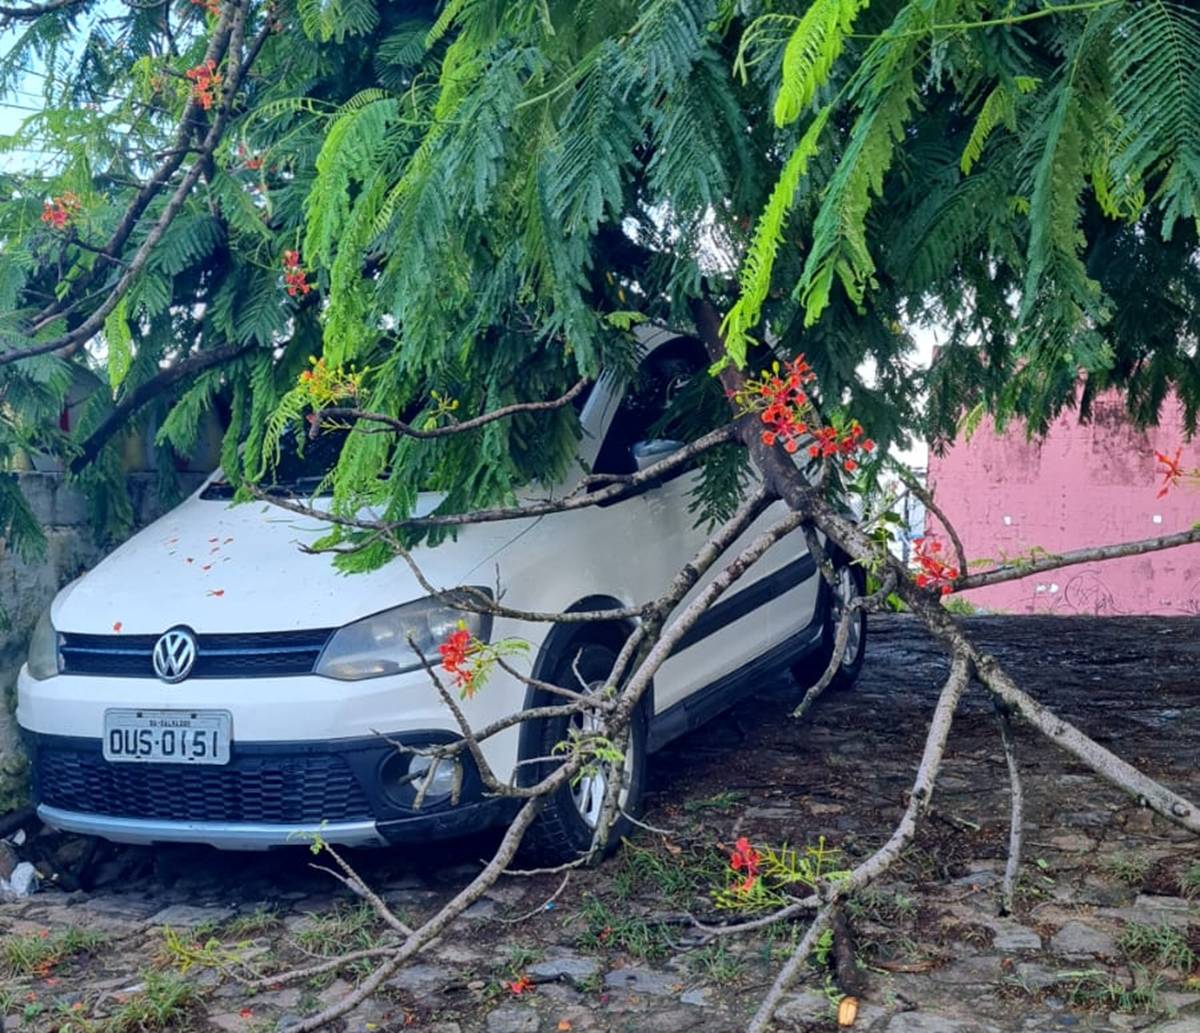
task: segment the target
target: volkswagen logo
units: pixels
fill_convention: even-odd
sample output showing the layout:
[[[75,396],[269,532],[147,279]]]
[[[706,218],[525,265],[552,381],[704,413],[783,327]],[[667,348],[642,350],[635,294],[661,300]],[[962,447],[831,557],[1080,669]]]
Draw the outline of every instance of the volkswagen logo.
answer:
[[[152,660],[155,673],[165,683],[177,683],[187,677],[194,665],[197,653],[197,643],[194,635],[188,628],[178,627],[167,631],[158,639],[154,647]]]

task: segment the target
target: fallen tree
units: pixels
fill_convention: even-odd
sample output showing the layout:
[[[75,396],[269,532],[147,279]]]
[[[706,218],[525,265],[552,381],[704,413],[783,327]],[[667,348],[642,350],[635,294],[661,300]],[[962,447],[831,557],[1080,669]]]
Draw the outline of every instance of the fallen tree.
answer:
[[[908,569],[868,531],[874,519],[851,520],[827,488],[840,453],[823,454],[805,469],[780,448],[764,441],[759,410],[744,415],[688,449],[688,461],[736,435],[751,453],[764,481],[680,572],[663,596],[633,609],[551,613],[517,611],[461,586],[439,586],[429,583],[397,535],[412,522],[339,518],[341,526],[380,537],[415,570],[424,589],[447,603],[471,611],[540,622],[612,622],[636,615],[640,621],[624,642],[616,666],[601,690],[589,694],[586,685],[550,686],[505,667],[532,687],[546,689],[568,701],[552,707],[519,711],[486,729],[473,729],[430,659],[425,669],[461,730],[461,739],[429,751],[437,759],[469,750],[490,793],[520,797],[524,802],[494,856],[474,880],[446,906],[416,929],[408,929],[329,846],[338,866],[402,939],[395,946],[370,952],[383,960],[348,996],[290,1028],[298,1032],[319,1029],[356,1007],[510,870],[542,800],[599,762],[609,770],[608,790],[590,851],[554,870],[565,870],[603,858],[619,810],[622,758],[600,762],[601,744],[619,742],[656,672],[691,626],[778,540],[792,531],[805,533],[824,577],[834,579],[827,552],[837,547],[873,572],[881,588],[847,600],[827,667],[795,710],[798,718],[816,701],[843,661],[849,617],[858,609],[884,609],[888,594],[899,596],[946,650],[951,670],[934,710],[904,814],[883,845],[849,871],[814,882],[811,894],[764,916],[721,926],[693,923],[702,934],[715,938],[750,932],[776,922],[812,916],[789,961],[780,970],[747,1028],[752,1033],[768,1030],[775,1011],[845,899],[879,879],[911,843],[931,804],[956,709],[972,682],[994,696],[1013,800],[1008,860],[998,911],[1011,912],[1014,883],[1021,863],[1022,791],[1014,755],[1014,725],[1045,737],[1139,803],[1193,833],[1200,833],[1200,814],[1195,805],[1126,762],[1025,693],[996,659],[981,651],[941,602],[946,594],[976,584],[993,584],[1030,575],[1023,565],[968,574],[960,538],[948,523],[960,566],[925,565],[924,574]],[[510,724],[584,712],[593,714],[592,731],[562,745],[570,748],[549,774],[530,787],[499,779],[488,767],[479,742]],[[1117,556],[1145,554],[1200,541],[1199,531],[1135,542],[1100,546],[1037,560],[1037,573]],[[485,521],[567,511],[591,503],[585,494],[479,515]],[[730,547],[772,500],[785,500],[789,513],[731,557]],[[664,474],[684,460],[677,453],[601,493],[597,501],[606,502]],[[703,302],[696,307],[696,323],[718,363],[725,353],[715,310]],[[312,412],[311,434],[353,412],[367,426],[388,420],[339,406]],[[346,963],[338,959],[259,980],[264,987],[308,978]],[[283,509],[325,520],[324,509],[256,492]],[[745,376],[727,368],[720,373],[731,398],[745,398]],[[679,602],[709,571],[715,571],[702,593],[682,608]],[[816,413],[807,402],[796,411],[811,420]],[[470,524],[471,513],[455,518]]]
[[[1192,131],[1200,66],[1200,25],[1191,7],[1113,0],[1012,8],[948,0],[745,2],[726,0],[620,0],[584,16],[569,0],[319,4],[222,0],[182,5],[128,3],[99,19],[100,0],[4,5],[0,21],[19,35],[0,65],[0,90],[41,82],[46,107],[0,147],[40,146],[52,157],[0,180],[0,462],[31,448],[66,458],[111,514],[121,514],[120,445],[134,427],[158,419],[158,441],[187,454],[214,405],[228,412],[221,462],[232,484],[331,525],[325,546],[348,571],[407,561],[430,593],[461,607],[538,623],[630,625],[605,685],[550,684],[495,658],[551,702],[478,730],[468,726],[437,657],[426,657],[429,678],[463,734],[430,759],[470,752],[490,792],[520,803],[492,862],[443,910],[417,928],[403,923],[331,851],[337,870],[375,905],[397,939],[350,996],[295,1028],[315,1029],[351,1008],[437,937],[510,866],[544,799],[599,763],[612,773],[591,848],[571,864],[596,860],[619,813],[622,736],[670,649],[781,535],[802,534],[828,580],[833,550],[871,573],[872,590],[845,600],[830,661],[797,709],[804,714],[834,679],[853,615],[898,596],[946,649],[952,671],[932,719],[902,820],[875,855],[770,915],[698,931],[713,938],[803,916],[812,922],[751,1024],[760,1031],[843,899],[879,876],[911,840],[929,804],[959,698],[973,684],[995,698],[1014,793],[1007,898],[1020,862],[1021,795],[1011,733],[1042,735],[1149,808],[1195,833],[1197,809],[1029,697],[941,606],[941,595],[1079,563],[1195,544],[1194,530],[969,573],[961,540],[927,494],[955,556],[924,554],[916,575],[887,552],[877,479],[887,447],[913,433],[940,444],[985,412],[1039,430],[1079,396],[1083,416],[1100,390],[1121,389],[1133,421],[1151,424],[1171,389],[1194,424],[1200,400],[1192,352],[1200,325],[1199,174]],[[569,512],[613,501],[692,461],[702,470],[696,501],[716,530],[660,597],[617,609],[525,613],[456,585],[430,584],[412,553],[466,525]],[[633,375],[638,324],[670,325],[702,342],[717,377],[689,386],[671,415],[685,448],[636,474],[585,475],[568,498],[520,501],[518,491],[569,468],[579,427],[571,402],[589,379]],[[517,723],[579,714],[595,726],[527,784],[490,772],[479,742]],[[275,497],[270,470],[295,430],[349,429],[325,506]],[[69,431],[57,422],[76,365],[103,364],[113,397],[98,391]],[[939,325],[945,342],[927,371],[913,368],[912,324]],[[31,524],[23,499],[0,480],[0,530],[10,537]],[[815,399],[766,398],[774,358],[804,382]],[[731,554],[730,546],[769,503],[787,507],[764,534]],[[95,34],[105,58],[85,62],[54,42]],[[417,516],[414,485],[432,482],[445,496],[434,512]],[[844,514],[849,490],[873,501],[860,522]]]

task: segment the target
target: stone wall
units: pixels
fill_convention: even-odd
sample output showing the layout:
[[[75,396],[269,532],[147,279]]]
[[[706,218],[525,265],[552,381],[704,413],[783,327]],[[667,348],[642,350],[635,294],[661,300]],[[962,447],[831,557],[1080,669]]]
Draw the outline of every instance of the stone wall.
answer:
[[[6,621],[0,628],[0,815],[23,803],[26,791],[25,764],[14,719],[16,674],[24,661],[29,634],[59,588],[99,561],[108,548],[98,544],[90,528],[88,506],[82,494],[64,484],[61,473],[29,472],[17,474],[22,489],[46,534],[47,544],[44,555],[28,562],[21,559],[0,541],[0,601]],[[156,518],[165,509],[157,493],[156,477],[151,474],[129,474],[129,492],[139,527]],[[203,476],[198,474],[180,474],[181,486],[186,491],[195,490]]]

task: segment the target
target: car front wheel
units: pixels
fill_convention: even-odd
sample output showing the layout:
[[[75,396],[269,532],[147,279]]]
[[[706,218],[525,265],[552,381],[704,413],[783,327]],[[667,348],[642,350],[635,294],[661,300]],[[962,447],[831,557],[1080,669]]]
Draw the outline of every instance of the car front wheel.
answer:
[[[577,859],[590,850],[614,770],[611,764],[592,759],[582,772],[544,799],[540,813],[526,835],[520,852],[525,863],[539,866],[559,865]],[[617,801],[621,812],[611,824],[602,854],[611,851],[632,829],[628,815],[639,816],[645,779],[647,726],[644,706],[639,705],[621,742],[613,743],[625,756]],[[616,662],[616,652],[607,645],[590,643],[570,649],[550,682],[575,691],[599,691],[604,685]],[[576,737],[599,729],[599,718],[591,712],[539,720],[534,740],[540,749],[536,780],[542,780],[560,766],[568,755],[559,744],[569,743]],[[542,702],[553,704],[565,701],[554,697]]]

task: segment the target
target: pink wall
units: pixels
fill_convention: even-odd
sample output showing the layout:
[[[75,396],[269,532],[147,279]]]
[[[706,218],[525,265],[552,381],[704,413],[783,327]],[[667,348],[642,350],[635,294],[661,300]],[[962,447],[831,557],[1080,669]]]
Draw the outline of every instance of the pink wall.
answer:
[[[929,481],[940,504],[961,535],[969,560],[1018,556],[1037,546],[1053,552],[1151,537],[1187,529],[1200,519],[1200,490],[1183,485],[1159,500],[1155,497],[1162,479],[1153,451],[1171,454],[1182,444],[1184,469],[1200,467],[1200,441],[1185,444],[1180,409],[1166,405],[1160,426],[1147,432],[1134,431],[1125,421],[1122,400],[1112,396],[1096,403],[1090,424],[1080,424],[1076,413],[1063,414],[1043,441],[1026,441],[1023,426],[1013,426],[999,438],[990,421],[984,421],[970,441],[960,441],[943,456],[929,455]],[[1094,614],[1200,614],[1200,544],[1154,554],[1080,565],[962,594],[979,608],[1017,613]]]

